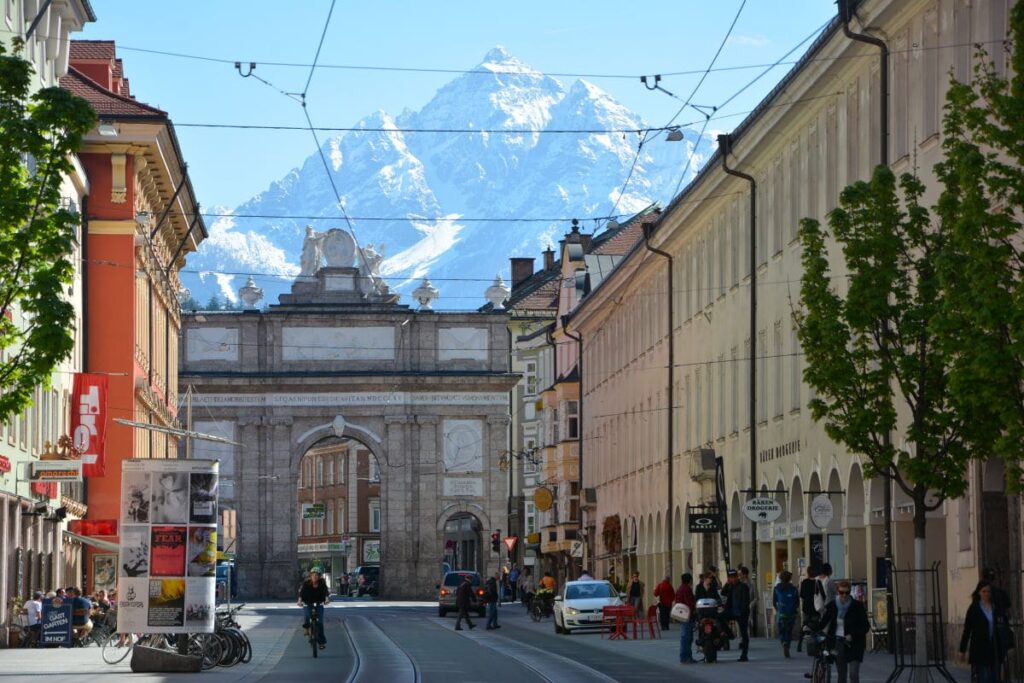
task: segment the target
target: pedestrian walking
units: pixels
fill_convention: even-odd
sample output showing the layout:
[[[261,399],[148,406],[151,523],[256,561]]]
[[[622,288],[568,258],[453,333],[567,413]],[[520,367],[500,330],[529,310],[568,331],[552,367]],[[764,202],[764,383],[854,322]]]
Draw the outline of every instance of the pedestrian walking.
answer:
[[[799,594],[797,588],[792,583],[792,572],[784,571],[779,574],[779,581],[773,589],[773,605],[776,611],[776,621],[778,636],[782,645],[784,657],[789,658],[793,629],[799,607]]]
[[[486,626],[486,630],[492,630],[500,628],[498,624],[498,602],[500,598],[499,593],[499,583],[501,579],[501,572],[499,571],[487,579],[485,586],[485,592],[484,599],[486,606],[487,621]]]
[[[631,579],[627,587],[627,596],[629,600],[629,604],[633,607],[636,617],[643,617],[643,597],[645,593],[643,581],[640,581],[639,572],[633,572]]]
[[[528,610],[533,597],[536,591],[536,584],[531,567],[525,567],[519,579],[519,586],[520,594],[524,607]]]
[[[654,595],[657,600],[657,605],[660,625],[663,630],[669,630],[671,609],[675,595],[675,592],[671,583],[670,576],[666,575],[662,582],[657,585],[654,591]]]
[[[734,569],[727,569],[727,582],[721,592],[725,605],[728,618],[737,622],[740,636],[740,649],[741,653],[738,662],[748,662],[750,604],[751,598],[749,585],[739,581],[738,571]]]
[[[454,631],[458,631],[462,630],[461,623],[464,618],[469,628],[474,629],[475,625],[470,618],[469,613],[473,600],[473,591],[471,582],[472,578],[470,574],[464,574],[462,581],[456,590],[455,601],[456,607],[458,614]]]
[[[837,683],[860,683],[859,671],[866,647],[866,636],[870,629],[866,608],[863,603],[853,598],[851,594],[851,583],[845,579],[835,584],[837,598],[826,605],[822,619],[822,627],[826,632],[826,643],[829,649],[836,652]]]
[[[513,563],[509,573],[510,599],[512,602],[516,602],[519,592],[518,587],[518,583],[520,576],[520,572],[517,563]]]
[[[1001,626],[1005,626],[1005,622],[1000,623],[997,616],[998,610],[993,598],[993,587],[989,581],[981,580],[972,594],[972,602],[966,614],[959,650],[961,660],[967,659],[972,671],[972,681],[979,683],[998,683],[1002,680],[1001,671],[1006,652],[1005,644],[1000,642],[999,631]]]
[[[805,578],[800,582],[799,593],[801,604],[802,623],[804,626],[817,622],[819,618],[816,603],[821,593],[821,585],[817,578],[818,573],[816,566],[812,564],[806,568]],[[797,640],[797,649],[799,653],[802,649],[802,638]]]
[[[818,578],[821,584],[822,590],[822,597],[821,606],[819,612],[823,610],[825,606],[836,598],[837,592],[836,582],[833,578],[833,569],[830,563],[824,563],[821,568]]]
[[[686,664],[695,662],[692,656],[693,626],[693,619],[696,613],[696,602],[692,586],[693,576],[689,573],[683,573],[681,577],[681,584],[674,597],[675,603],[687,605],[690,612],[690,620],[680,622],[681,633],[680,638],[680,663]]]
[[[344,571],[338,579],[339,585],[338,590],[339,596],[350,597],[350,576]]]

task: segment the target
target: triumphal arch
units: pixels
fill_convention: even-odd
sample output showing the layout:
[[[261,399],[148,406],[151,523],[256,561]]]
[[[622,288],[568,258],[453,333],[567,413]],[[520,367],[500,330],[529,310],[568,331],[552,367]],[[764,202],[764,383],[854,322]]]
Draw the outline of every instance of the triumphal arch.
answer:
[[[379,254],[369,247],[360,250],[340,229],[319,234],[309,229],[302,253],[302,271],[289,292],[264,309],[194,313],[184,317],[180,385],[190,388],[194,430],[224,436],[238,445],[193,442],[193,456],[221,459],[221,506],[235,511],[236,569],[240,591],[244,596],[292,598],[296,593],[299,464],[308,450],[341,438],[359,441],[376,459],[380,483],[380,596],[387,598],[433,597],[444,553],[446,524],[470,518],[484,536],[505,525],[508,483],[497,464],[508,443],[509,392],[518,378],[509,372],[506,320],[502,312],[435,312],[430,306],[438,291],[427,283],[416,291],[419,308],[402,304],[378,275]],[[495,571],[499,557],[488,549],[479,558],[481,570]],[[249,305],[258,303],[259,291],[251,281],[239,293]]]

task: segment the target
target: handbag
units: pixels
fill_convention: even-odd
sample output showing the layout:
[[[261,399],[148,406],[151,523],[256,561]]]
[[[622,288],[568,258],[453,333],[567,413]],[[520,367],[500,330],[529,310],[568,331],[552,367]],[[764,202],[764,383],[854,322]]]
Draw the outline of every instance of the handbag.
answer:
[[[1015,635],[1013,629],[1006,621],[996,624],[995,629],[996,640],[1002,651],[1006,652],[1015,648]]]
[[[670,620],[677,622],[688,622],[690,619],[690,609],[685,603],[677,603],[672,606],[670,613]]]

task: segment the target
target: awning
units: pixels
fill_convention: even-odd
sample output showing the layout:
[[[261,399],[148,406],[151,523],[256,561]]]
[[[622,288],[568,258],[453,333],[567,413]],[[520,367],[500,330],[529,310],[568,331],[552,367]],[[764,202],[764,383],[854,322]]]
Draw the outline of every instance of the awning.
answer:
[[[64,532],[65,537],[78,542],[95,547],[95,548],[110,552],[118,552],[119,548],[118,544],[89,537],[73,533],[66,530]]]

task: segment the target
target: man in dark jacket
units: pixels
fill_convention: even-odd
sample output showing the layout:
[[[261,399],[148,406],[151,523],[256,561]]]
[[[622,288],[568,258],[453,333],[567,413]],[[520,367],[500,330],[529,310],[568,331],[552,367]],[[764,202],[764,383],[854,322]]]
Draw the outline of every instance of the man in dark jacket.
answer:
[[[499,596],[498,582],[500,578],[500,572],[490,577],[486,580],[484,600],[486,604],[487,614],[487,621],[486,630],[492,630],[500,628],[497,622],[498,618],[497,611]]]
[[[727,572],[727,583],[722,589],[722,594],[728,618],[737,622],[741,640],[740,645],[741,655],[737,661],[744,662],[748,661],[750,604],[751,598],[749,585],[740,581],[737,570],[729,568]]]
[[[819,614],[815,606],[815,595],[821,593],[821,585],[817,578],[818,574],[816,565],[812,564],[806,568],[806,576],[801,582],[799,588],[799,595],[801,604],[802,624],[805,626],[817,622],[819,618]],[[797,650],[801,652],[803,639],[801,637],[797,642]]]
[[[828,649],[836,650],[837,683],[859,683],[859,668],[864,656],[867,633],[871,630],[864,604],[851,596],[851,583],[846,580],[840,580],[836,585],[837,598],[826,605],[821,624],[826,631]],[[841,645],[837,649],[837,642]]]
[[[462,630],[461,623],[464,617],[470,629],[476,628],[470,618],[469,611],[472,606],[473,598],[472,579],[471,575],[465,574],[461,583],[456,589],[455,604],[458,611],[458,615],[455,627],[455,631]]]
[[[309,577],[302,585],[300,589],[299,604],[303,606],[304,616],[303,628],[308,637],[312,611],[315,607],[317,618],[317,631],[316,635],[320,649],[325,649],[326,643],[323,623],[324,611],[324,605],[329,602],[329,590],[318,569],[314,569],[309,572]]]

